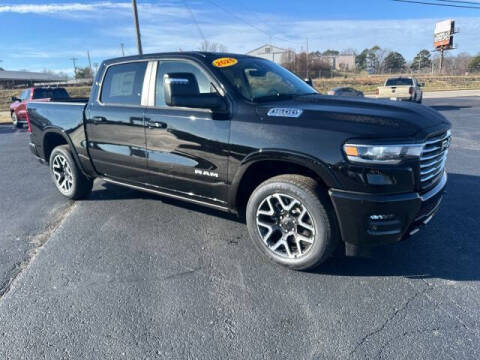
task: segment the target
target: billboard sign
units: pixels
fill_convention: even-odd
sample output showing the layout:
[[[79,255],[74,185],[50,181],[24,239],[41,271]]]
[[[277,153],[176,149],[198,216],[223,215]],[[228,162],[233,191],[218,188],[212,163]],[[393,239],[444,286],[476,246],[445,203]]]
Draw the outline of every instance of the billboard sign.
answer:
[[[442,48],[444,49],[448,49],[453,47],[453,35],[455,31],[455,21],[451,19],[450,20],[446,20],[435,24],[434,39],[434,46],[436,50]]]

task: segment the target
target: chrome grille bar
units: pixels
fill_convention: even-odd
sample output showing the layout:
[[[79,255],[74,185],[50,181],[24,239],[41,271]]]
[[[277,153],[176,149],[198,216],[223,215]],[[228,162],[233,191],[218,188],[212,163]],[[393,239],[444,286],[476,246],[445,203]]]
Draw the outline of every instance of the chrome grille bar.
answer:
[[[448,149],[450,141],[450,130],[440,135],[430,138],[424,144],[423,150],[420,159],[420,181],[422,189],[425,189],[435,184],[435,181],[443,174],[448,153]]]

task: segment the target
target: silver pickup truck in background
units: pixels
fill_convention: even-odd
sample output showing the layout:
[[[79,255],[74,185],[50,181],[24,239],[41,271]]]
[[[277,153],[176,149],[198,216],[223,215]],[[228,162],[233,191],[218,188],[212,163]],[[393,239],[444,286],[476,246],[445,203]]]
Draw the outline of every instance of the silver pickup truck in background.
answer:
[[[419,83],[415,77],[396,77],[387,79],[383,87],[378,87],[376,91],[376,98],[381,99],[386,99],[402,101],[410,101],[414,102],[421,103],[423,99],[423,92],[421,88],[424,84]]]

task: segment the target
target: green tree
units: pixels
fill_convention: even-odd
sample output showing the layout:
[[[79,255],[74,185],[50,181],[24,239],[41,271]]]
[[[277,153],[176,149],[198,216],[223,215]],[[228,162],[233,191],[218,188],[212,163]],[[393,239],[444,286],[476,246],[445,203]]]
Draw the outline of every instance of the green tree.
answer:
[[[474,56],[470,63],[468,67],[469,71],[474,72],[480,72],[480,55]]]
[[[321,54],[323,55],[326,56],[337,56],[341,53],[340,52],[336,50],[329,49],[325,51]]]
[[[75,79],[88,79],[93,78],[93,74],[91,68],[89,67],[86,67],[82,68],[77,68],[76,71],[75,75]]]
[[[427,68],[431,68],[432,63],[431,58],[431,54],[429,50],[423,49],[415,56],[411,65],[411,69],[414,70],[421,70]]]
[[[390,73],[399,72],[403,71],[405,67],[406,63],[405,59],[404,58],[400,53],[396,52],[390,52],[386,57],[384,61],[384,67],[385,71]]]
[[[366,70],[367,68],[367,56],[369,49],[364,49],[360,54],[356,56],[355,60],[356,66],[358,70]]]

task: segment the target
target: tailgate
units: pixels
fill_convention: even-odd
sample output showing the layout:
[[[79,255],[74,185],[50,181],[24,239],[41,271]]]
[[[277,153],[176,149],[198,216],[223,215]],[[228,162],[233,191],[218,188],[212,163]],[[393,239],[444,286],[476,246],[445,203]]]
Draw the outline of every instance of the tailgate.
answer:
[[[388,86],[380,88],[379,89],[379,96],[388,97],[410,97],[410,86]]]

